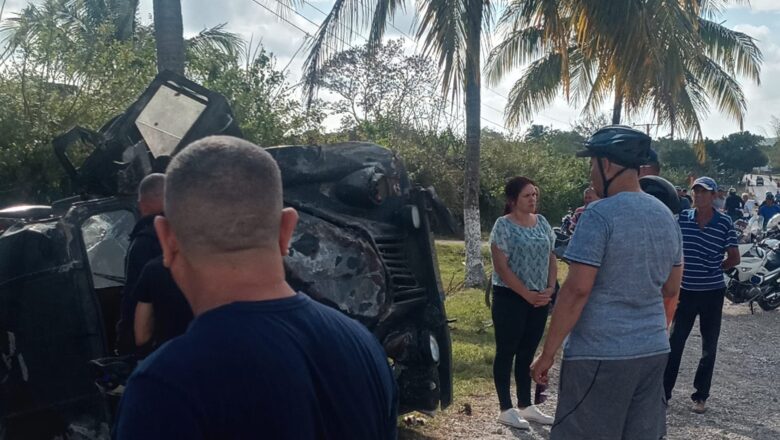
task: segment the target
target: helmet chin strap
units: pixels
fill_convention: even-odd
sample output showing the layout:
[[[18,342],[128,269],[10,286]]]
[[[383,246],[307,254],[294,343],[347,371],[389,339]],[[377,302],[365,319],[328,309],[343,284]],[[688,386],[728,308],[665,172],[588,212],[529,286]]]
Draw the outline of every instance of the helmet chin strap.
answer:
[[[608,189],[611,183],[621,174],[629,168],[625,167],[619,171],[611,178],[607,179],[603,167],[601,160],[601,156],[596,158],[600,175],[602,180],[603,188],[603,198],[609,197]]]

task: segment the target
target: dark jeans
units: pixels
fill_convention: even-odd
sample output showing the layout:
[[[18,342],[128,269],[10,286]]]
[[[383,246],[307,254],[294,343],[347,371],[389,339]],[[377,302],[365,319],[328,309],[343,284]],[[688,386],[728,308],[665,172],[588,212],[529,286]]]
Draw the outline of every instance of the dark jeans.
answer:
[[[720,331],[725,289],[719,289],[708,291],[690,291],[682,289],[670,333],[670,341],[671,351],[664,376],[664,387],[667,399],[670,399],[678,374],[681,360],[686,341],[690,333],[697,315],[699,316],[701,338],[702,342],[702,354],[696,372],[693,385],[696,390],[691,397],[693,401],[705,401],[709,396],[716,356],[718,339]]]
[[[515,364],[514,372],[517,391],[518,406],[526,407],[531,405],[531,382],[529,374],[529,368],[545,329],[548,312],[548,306],[535,308],[517,294],[510,289],[498,286],[493,286],[493,293],[492,316],[495,331],[496,351],[493,368],[494,381],[499,400],[501,411],[513,408],[510,389],[510,384],[513,359]]]

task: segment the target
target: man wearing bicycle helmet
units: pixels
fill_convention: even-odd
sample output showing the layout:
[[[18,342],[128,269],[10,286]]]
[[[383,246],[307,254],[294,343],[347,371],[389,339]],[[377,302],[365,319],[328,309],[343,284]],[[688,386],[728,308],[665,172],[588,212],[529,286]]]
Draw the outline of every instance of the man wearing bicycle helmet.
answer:
[[[585,142],[585,149],[577,156],[590,157],[592,185],[603,199],[590,204],[583,214],[564,257],[571,262],[568,276],[560,291],[543,350],[532,365],[531,373],[535,381],[545,384],[558,349],[564,345],[558,404],[550,440],[603,438],[658,439],[665,433],[665,406],[663,402],[663,374],[669,350],[667,328],[672,312],[666,309],[664,298],[674,299],[678,294],[682,271],[682,248],[680,231],[670,210],[659,200],[641,190],[638,169],[647,162],[651,138],[639,131],[623,126],[608,126],[599,130]]]

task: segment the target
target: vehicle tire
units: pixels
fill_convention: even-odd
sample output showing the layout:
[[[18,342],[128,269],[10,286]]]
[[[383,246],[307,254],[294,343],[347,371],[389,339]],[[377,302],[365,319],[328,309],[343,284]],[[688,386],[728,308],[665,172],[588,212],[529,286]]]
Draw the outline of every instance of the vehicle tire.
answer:
[[[780,306],[780,295],[771,300],[767,300],[764,296],[757,300],[758,304],[762,310],[766,311],[770,311],[776,309]]]

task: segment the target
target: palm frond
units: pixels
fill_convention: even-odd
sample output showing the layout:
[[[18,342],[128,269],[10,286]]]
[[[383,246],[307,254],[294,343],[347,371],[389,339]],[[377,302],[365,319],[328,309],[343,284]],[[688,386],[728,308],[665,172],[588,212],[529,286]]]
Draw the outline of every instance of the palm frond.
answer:
[[[206,29],[202,30],[195,36],[185,40],[185,49],[192,54],[196,56],[205,56],[210,52],[215,50],[223,53],[227,55],[231,58],[236,58],[244,51],[245,43],[243,39],[237,34],[229,32],[224,30],[226,25],[225,23]]]
[[[336,54],[344,49],[348,42],[352,40],[353,34],[366,26],[370,11],[371,0],[336,0],[330,11],[323,21],[313,38],[308,43],[309,53],[304,63],[303,88],[304,98],[308,107],[314,99],[324,63]]]
[[[729,29],[722,25],[705,19],[699,19],[699,34],[708,56],[723,67],[729,73],[743,75],[760,85],[760,69],[763,58],[763,54],[756,44],[756,40],[744,33]]]
[[[504,36],[502,41],[491,51],[485,66],[487,85],[496,85],[511,71],[524,65],[530,61],[539,58],[547,49],[543,37],[544,30],[536,27],[530,27],[518,30],[511,30]]]
[[[373,52],[377,45],[381,43],[388,23],[389,23],[395,13],[399,9],[404,10],[404,6],[405,4],[403,0],[381,0],[377,2],[374,12],[369,38],[369,51]]]
[[[445,96],[451,92],[453,101],[457,99],[459,93],[465,83],[466,57],[470,55],[466,53],[467,37],[468,14],[466,2],[470,0],[421,0],[421,14],[416,38],[423,41],[422,53],[428,57],[433,53],[438,54],[438,62],[442,75],[442,91]]]
[[[557,53],[550,53],[545,57],[530,64],[521,77],[511,88],[505,110],[505,118],[508,125],[513,128],[525,121],[530,120],[535,112],[548,105],[555,99],[562,86],[562,56]]]
[[[725,71],[713,60],[707,56],[701,55],[692,61],[690,68],[691,74],[701,83],[702,87],[710,97],[714,100],[720,111],[730,116],[739,123],[742,123],[746,110],[746,103],[744,94],[738,82],[730,75]]]

